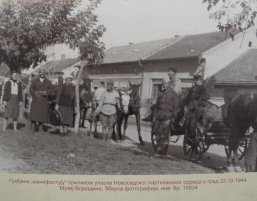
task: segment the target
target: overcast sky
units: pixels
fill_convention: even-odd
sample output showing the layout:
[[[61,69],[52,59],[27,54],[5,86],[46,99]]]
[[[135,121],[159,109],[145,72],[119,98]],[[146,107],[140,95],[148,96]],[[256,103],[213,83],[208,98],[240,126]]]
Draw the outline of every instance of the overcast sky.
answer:
[[[129,44],[130,42],[135,43],[170,38],[174,37],[174,35],[181,35],[202,33],[214,31],[217,31],[217,26],[218,22],[210,19],[206,4],[202,4],[202,0],[103,0],[95,12],[98,15],[99,23],[103,24],[107,29],[102,39],[108,49],[114,46],[125,45]],[[55,55],[50,59],[53,60],[60,59],[62,54],[64,54],[68,57],[78,57],[78,51],[74,51],[66,48],[62,45],[58,45],[47,49],[47,55]],[[86,0],[83,1],[82,8],[86,5]]]
[[[97,8],[96,12],[99,18],[100,23],[104,25],[107,29],[106,33],[104,35],[103,40],[108,48],[119,45],[125,45],[130,42],[134,43],[174,37],[174,35],[180,35],[201,33],[213,31],[217,31],[216,27],[217,23],[216,21],[209,19],[209,14],[206,8],[207,4],[202,4],[202,0],[102,0],[101,5]]]

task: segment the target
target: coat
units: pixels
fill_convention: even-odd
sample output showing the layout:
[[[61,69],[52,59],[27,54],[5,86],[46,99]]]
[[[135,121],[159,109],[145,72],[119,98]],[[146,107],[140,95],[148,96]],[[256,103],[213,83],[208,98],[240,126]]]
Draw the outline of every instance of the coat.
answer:
[[[74,108],[75,102],[75,87],[72,85],[68,85],[64,84],[60,87],[59,88],[57,94],[56,103],[60,106],[68,107],[70,108]]]
[[[58,89],[56,102],[59,107],[59,112],[61,113],[62,119],[62,124],[72,126],[73,122],[73,117],[75,102],[75,87],[72,85],[62,84],[64,85],[59,86]]]
[[[210,99],[210,95],[208,91],[204,85],[199,85],[201,86],[194,86],[190,89],[188,94],[186,98],[185,97],[185,102],[187,106],[189,111],[193,111],[194,110],[198,111],[199,107],[201,107],[199,108],[205,107],[206,101]]]
[[[51,83],[46,77],[42,83],[38,77],[37,79],[33,80],[30,89],[30,93],[32,97],[32,100],[30,112],[30,117],[32,121],[41,122],[47,122],[48,120],[48,99],[47,95],[51,94],[53,90],[53,88]]]
[[[161,92],[157,99],[157,109],[156,120],[163,121],[174,119],[177,117],[178,109],[179,111],[178,98],[177,93],[172,89],[168,89],[167,91]]]
[[[4,88],[3,101],[4,101],[8,102],[11,96],[11,81],[7,81],[4,86]],[[17,82],[18,86],[18,96],[19,102],[22,102],[23,100],[22,90],[22,86],[20,82]]]

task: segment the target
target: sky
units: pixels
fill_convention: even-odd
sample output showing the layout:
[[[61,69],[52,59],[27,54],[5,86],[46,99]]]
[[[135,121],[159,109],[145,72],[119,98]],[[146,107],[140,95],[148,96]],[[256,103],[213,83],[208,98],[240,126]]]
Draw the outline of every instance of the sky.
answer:
[[[202,3],[202,0],[102,0],[102,2],[95,11],[98,17],[99,23],[104,25],[107,29],[102,39],[108,49],[114,46],[127,45],[130,43],[137,43],[162,39],[171,38],[177,35],[182,35],[203,33],[215,31],[218,31],[217,26],[218,22],[212,19],[209,19],[209,13],[207,10],[207,5]],[[63,45],[57,45],[47,49],[48,60],[56,60],[60,59],[62,54],[66,54],[66,57],[72,58],[78,56],[78,50],[74,51],[69,49]],[[82,8],[86,6],[88,0],[83,0],[81,7]]]
[[[206,32],[217,31],[217,21],[210,19],[206,4],[202,4],[202,0],[102,0],[102,2],[96,10],[100,23],[104,25],[107,29],[102,39],[108,49],[113,46],[126,45],[130,43],[135,43],[175,37],[173,35],[181,35],[202,33]]]

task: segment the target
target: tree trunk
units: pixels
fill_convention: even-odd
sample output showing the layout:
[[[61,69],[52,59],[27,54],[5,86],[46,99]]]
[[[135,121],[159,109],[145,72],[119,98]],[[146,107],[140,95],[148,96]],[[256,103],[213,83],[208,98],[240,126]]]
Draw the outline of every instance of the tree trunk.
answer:
[[[80,70],[76,81],[75,90],[76,106],[76,113],[75,122],[74,131],[77,135],[79,131],[80,119],[80,101],[79,86],[81,78],[85,65],[85,61],[83,59],[81,62]]]

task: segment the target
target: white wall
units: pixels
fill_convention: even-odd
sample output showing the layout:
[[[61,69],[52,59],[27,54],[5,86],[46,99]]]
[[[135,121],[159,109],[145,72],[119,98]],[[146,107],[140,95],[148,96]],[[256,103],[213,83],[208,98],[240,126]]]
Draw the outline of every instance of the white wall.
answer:
[[[55,44],[57,45],[47,47],[45,51],[45,52],[47,56],[47,61],[55,60],[59,60],[61,59],[61,55],[65,55],[65,58],[77,58],[78,56],[78,50],[76,49],[72,50],[74,49],[69,48],[69,46],[65,44]]]
[[[256,33],[254,28],[250,29],[249,29],[244,33],[240,33],[236,36],[234,41],[230,38],[224,42],[210,49],[203,53],[203,57],[206,58],[206,62],[205,78],[213,75],[230,63],[237,58],[247,50],[251,48],[257,48],[257,46]],[[252,47],[248,47],[249,40],[250,41],[252,41]]]

